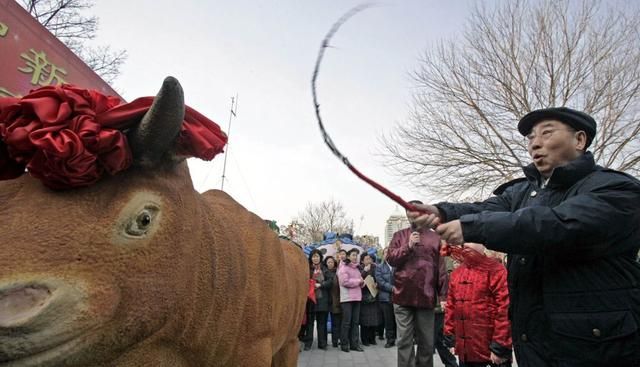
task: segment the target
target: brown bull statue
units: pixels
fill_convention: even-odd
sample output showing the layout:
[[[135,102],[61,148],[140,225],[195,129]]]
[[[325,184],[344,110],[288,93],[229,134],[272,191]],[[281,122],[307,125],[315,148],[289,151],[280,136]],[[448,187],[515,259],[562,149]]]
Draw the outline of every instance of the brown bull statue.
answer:
[[[301,249],[287,241],[281,241],[262,221],[223,192],[215,190],[200,194],[194,190],[186,162],[172,153],[185,109],[181,87],[175,79],[167,78],[153,105],[135,130],[127,131],[135,165],[125,171],[84,188],[62,191],[51,190],[29,175],[0,182],[0,366],[296,366],[299,350],[297,335],[303,316],[307,290],[308,266]]]

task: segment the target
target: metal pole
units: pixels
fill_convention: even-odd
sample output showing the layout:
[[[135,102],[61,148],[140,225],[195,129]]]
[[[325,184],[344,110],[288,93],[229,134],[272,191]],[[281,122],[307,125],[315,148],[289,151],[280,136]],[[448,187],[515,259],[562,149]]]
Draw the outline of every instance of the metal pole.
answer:
[[[223,167],[222,177],[221,190],[224,190],[225,175],[226,171],[227,157],[229,153],[230,142],[230,138],[231,126],[232,118],[236,116],[238,96],[234,97],[231,97],[231,104],[230,113],[227,132],[227,136],[228,140],[225,152]]]

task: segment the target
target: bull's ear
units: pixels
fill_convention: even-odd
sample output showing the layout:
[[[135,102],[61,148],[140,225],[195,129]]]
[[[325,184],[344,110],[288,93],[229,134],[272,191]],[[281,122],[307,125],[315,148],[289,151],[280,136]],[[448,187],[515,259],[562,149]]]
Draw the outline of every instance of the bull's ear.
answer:
[[[144,116],[138,126],[129,132],[128,137],[135,165],[147,168],[152,168],[164,163],[175,162],[175,142],[180,132],[185,113],[184,96],[182,88],[178,80],[173,77],[166,77],[150,108]]]

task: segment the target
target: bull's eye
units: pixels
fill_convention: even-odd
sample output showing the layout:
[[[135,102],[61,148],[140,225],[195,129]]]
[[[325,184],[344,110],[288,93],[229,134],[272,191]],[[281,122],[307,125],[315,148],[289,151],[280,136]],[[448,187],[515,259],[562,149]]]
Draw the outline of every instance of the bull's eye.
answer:
[[[137,219],[138,226],[141,228],[146,228],[151,222],[151,218],[149,214],[145,212],[146,213],[141,214]]]
[[[139,237],[145,235],[149,231],[152,226],[154,218],[157,212],[157,209],[152,207],[144,207],[135,217],[130,220],[125,229],[127,234],[133,236]]]

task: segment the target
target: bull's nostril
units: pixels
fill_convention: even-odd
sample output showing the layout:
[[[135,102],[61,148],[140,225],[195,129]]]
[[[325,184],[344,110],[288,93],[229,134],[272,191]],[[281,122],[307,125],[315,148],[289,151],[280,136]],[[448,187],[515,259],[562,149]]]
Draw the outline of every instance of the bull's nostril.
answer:
[[[4,328],[16,326],[25,322],[41,312],[52,292],[46,287],[32,286],[25,286],[10,289],[0,292],[0,328]]]

